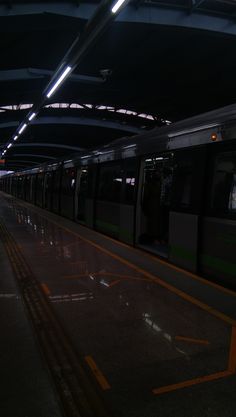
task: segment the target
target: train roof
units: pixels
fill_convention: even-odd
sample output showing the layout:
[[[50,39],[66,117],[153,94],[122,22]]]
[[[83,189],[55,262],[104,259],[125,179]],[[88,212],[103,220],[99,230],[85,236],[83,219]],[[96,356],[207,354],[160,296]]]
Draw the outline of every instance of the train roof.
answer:
[[[232,139],[232,135],[226,135],[224,129],[229,129],[229,126],[233,126],[236,119],[236,104],[224,107],[165,126],[156,128],[144,133],[130,137],[124,137],[111,142],[107,145],[67,156],[66,158],[62,158],[54,164],[46,163],[32,169],[19,172],[16,174],[27,174],[36,173],[47,170],[54,170],[61,166],[70,167],[78,165],[86,165],[92,163],[97,163],[138,156],[145,155],[160,151],[168,151],[180,148],[199,145],[211,142],[212,134],[216,135],[218,142],[227,139]]]

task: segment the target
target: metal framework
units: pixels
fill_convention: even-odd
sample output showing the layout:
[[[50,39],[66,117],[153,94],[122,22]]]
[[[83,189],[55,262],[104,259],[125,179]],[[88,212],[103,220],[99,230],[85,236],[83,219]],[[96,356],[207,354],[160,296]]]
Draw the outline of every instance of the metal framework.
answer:
[[[23,146],[34,147],[36,143],[18,144],[13,141],[18,139],[21,130],[31,122],[30,115],[36,116],[43,107],[49,107],[47,97],[49,97],[48,91],[52,89],[60,76],[63,66],[67,65],[68,72],[73,72],[84,56],[90,49],[104,30],[112,22],[118,23],[122,22],[136,24],[161,25],[178,27],[223,33],[227,35],[236,35],[235,17],[236,13],[236,2],[232,0],[178,0],[174,3],[170,0],[127,0],[127,4],[117,16],[113,16],[111,12],[112,0],[104,0],[98,5],[98,0],[88,4],[85,0],[78,3],[73,1],[48,2],[44,1],[40,2],[21,3],[10,1],[10,6],[6,8],[6,2],[0,2],[0,16],[22,16],[47,13],[55,15],[81,19],[86,22],[85,29],[77,37],[59,64],[55,73],[47,70],[23,69],[0,72],[0,80],[22,80],[51,77],[48,84],[37,102],[33,104],[32,111],[25,118],[20,125],[18,121],[9,121],[0,124],[0,128],[7,128],[18,127],[17,131],[6,144],[3,154],[7,153],[10,146]],[[133,133],[140,133],[141,129],[114,121],[83,117],[59,117],[55,116],[51,117],[46,116],[37,118],[32,122],[33,125],[42,124],[70,124],[105,127]],[[103,78],[78,75],[70,75],[70,80],[78,82],[100,83],[104,81]],[[66,149],[81,150],[80,148],[54,144],[43,144],[37,146],[45,146],[62,147]],[[112,112],[118,111],[107,106],[106,110]],[[95,106],[96,111],[102,109]],[[137,117],[143,117],[139,113]],[[124,109],[120,109],[121,114]],[[1,108],[0,112],[5,110]]]
[[[114,121],[107,120],[103,120],[96,118],[78,116],[74,117],[70,116],[47,116],[43,117],[38,117],[32,124],[33,126],[38,125],[75,125],[94,126],[104,128],[114,129],[135,134],[142,133],[143,129]],[[0,123],[0,129],[18,127],[19,125],[19,121],[12,121]]]

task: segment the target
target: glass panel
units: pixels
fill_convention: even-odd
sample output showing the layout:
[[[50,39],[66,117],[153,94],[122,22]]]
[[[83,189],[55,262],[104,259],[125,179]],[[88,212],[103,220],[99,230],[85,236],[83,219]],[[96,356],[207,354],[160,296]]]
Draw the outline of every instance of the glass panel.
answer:
[[[83,168],[81,171],[79,178],[79,182],[78,199],[78,220],[83,221],[85,221],[86,197],[87,199],[88,189],[88,170],[87,168]]]
[[[215,160],[214,169],[213,180],[211,194],[211,208],[215,211],[219,213],[236,213],[236,152],[228,152],[217,156]]]
[[[101,167],[100,172],[100,177],[98,193],[98,199],[106,201],[119,202],[120,202],[121,196],[121,192],[123,180],[123,172],[120,165],[115,165],[113,166],[109,166]]]
[[[191,189],[193,169],[193,160],[188,160],[184,159],[177,161],[174,170],[174,182],[172,202],[173,202],[173,206],[183,209],[190,208],[191,204]]]
[[[173,153],[162,155],[145,159],[141,206],[142,210],[140,228],[140,234],[139,241],[141,245],[154,252],[162,256],[167,256],[167,249],[169,230],[169,214],[170,208],[173,173]]]
[[[67,169],[66,168],[63,172],[62,181],[62,194],[65,195],[73,195],[75,187],[75,170],[71,168]]]

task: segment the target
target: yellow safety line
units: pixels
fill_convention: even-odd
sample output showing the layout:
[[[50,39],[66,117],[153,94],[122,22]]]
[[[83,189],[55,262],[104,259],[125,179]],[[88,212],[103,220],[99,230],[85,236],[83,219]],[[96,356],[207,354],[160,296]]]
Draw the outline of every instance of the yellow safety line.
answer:
[[[78,264],[86,265],[87,267],[87,261],[83,261],[79,260],[77,261],[70,261],[70,263],[71,265]]]
[[[76,245],[77,244],[82,242],[79,240],[78,241],[67,243],[69,244],[63,245],[58,245],[58,247],[66,248],[70,246]]]
[[[234,325],[232,328],[231,340],[230,349],[229,359],[228,370],[233,373],[236,372],[236,328]]]
[[[236,321],[224,314],[202,302],[198,300],[184,292],[167,283],[161,279],[142,269],[121,257],[113,253],[94,242],[80,235],[79,234],[80,239],[96,248],[115,259],[135,270],[139,273],[142,274],[158,284],[176,294],[182,298],[197,306],[206,311],[210,314],[233,326],[233,330],[236,327]],[[153,390],[153,394],[158,394],[166,392],[204,382],[213,380],[231,375],[235,370],[234,352],[235,350],[235,334],[232,330],[230,354],[229,363],[229,369],[234,368],[234,371],[229,370],[202,377],[187,381],[181,383],[168,386]],[[78,237],[78,233],[72,231],[66,227],[58,224],[56,221],[50,219],[42,214],[38,214],[42,217],[59,227],[63,229],[69,233]]]
[[[79,274],[67,275],[63,275],[63,278],[68,279],[79,279],[83,277],[89,277],[89,275],[96,276],[102,276],[104,275],[108,277],[118,277],[120,278],[119,281],[122,280],[126,280],[131,279],[129,280],[147,281],[151,282],[150,278],[149,278],[134,277],[129,275],[113,274],[111,271],[111,273],[107,273],[97,272],[98,273],[90,272],[86,272],[88,273]]]
[[[47,284],[43,283],[39,284],[41,285],[42,289],[45,294],[45,295],[49,296],[51,293],[49,287],[48,288]]]
[[[116,274],[118,273],[108,272],[100,272],[97,274],[102,275],[114,277],[117,277],[121,279],[125,279],[140,280],[150,281],[150,279],[146,279],[139,277],[135,277],[130,275]]]
[[[211,343],[208,340],[200,339],[191,338],[183,336],[177,336],[179,335],[175,336],[175,340],[180,341],[192,343],[197,344],[208,345]]]
[[[103,390],[107,390],[111,388],[108,382],[102,373],[97,366],[94,360],[91,356],[85,356],[85,360],[93,373],[98,382]]]
[[[87,276],[90,274],[86,273],[82,273],[84,274],[69,275],[63,275],[62,278],[67,279],[77,279],[89,277]]]
[[[109,284],[109,287],[113,287],[114,286],[120,282],[122,281],[120,280],[116,280],[112,282]]]
[[[153,389],[152,392],[156,395],[161,394],[183,388],[202,383],[215,380],[217,379],[226,377],[232,375],[231,371],[228,370],[204,376],[189,380],[179,383],[166,386],[159,388]]]
[[[172,285],[167,283],[158,277],[153,275],[152,274],[137,266],[126,260],[120,256],[115,254],[104,248],[98,244],[84,237],[62,225],[40,213],[41,214],[37,213],[42,217],[71,234],[80,237],[80,239],[115,259],[135,270],[139,273],[144,275],[149,278],[153,281],[184,299],[206,311],[210,314],[233,326],[236,325],[236,320],[235,320],[202,302],[197,299],[178,289]],[[37,212],[36,210],[30,209],[33,211]]]

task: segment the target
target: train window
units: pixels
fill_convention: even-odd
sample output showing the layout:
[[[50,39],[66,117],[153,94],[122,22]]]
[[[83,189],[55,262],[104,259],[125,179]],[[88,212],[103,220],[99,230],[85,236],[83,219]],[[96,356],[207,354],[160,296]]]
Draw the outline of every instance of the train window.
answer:
[[[216,156],[214,163],[213,177],[210,197],[210,201],[211,209],[217,213],[221,214],[225,214],[236,213],[236,152],[226,152]]]
[[[120,165],[114,165],[112,166],[102,166],[100,169],[100,176],[98,192],[98,199],[108,201],[116,202],[120,202],[121,198],[121,193],[123,181],[123,173],[122,169]]]
[[[75,170],[73,169],[66,169],[63,171],[62,180],[62,194],[66,195],[70,195],[73,194],[75,187]]]
[[[88,192],[88,171],[87,167],[82,167],[84,168],[80,171],[79,180],[78,199],[78,211],[77,215],[79,220],[83,221],[85,220],[86,200]]]
[[[95,190],[95,186],[96,174],[97,167],[95,166],[89,166],[88,168],[87,166],[88,172],[88,177],[87,182],[88,180],[87,189],[87,198],[93,198]]]
[[[201,209],[203,196],[202,191],[202,186],[204,175],[206,151],[203,147],[189,150],[177,151],[175,152],[174,168],[173,183],[171,199],[171,206],[173,210],[195,213],[199,213]]]
[[[54,170],[53,181],[54,192],[57,192],[58,194],[60,187],[61,172],[58,168],[55,172]]]
[[[133,204],[135,195],[135,189],[137,170],[137,161],[135,160],[127,160],[126,162],[125,160],[124,177],[124,204]]]
[[[184,209],[185,208],[189,208],[191,204],[191,192],[192,170],[192,166],[191,161],[185,161],[183,160],[178,163],[175,167],[174,184],[174,192],[173,199],[178,206]]]
[[[145,160],[142,191],[141,205],[143,220],[142,232],[139,237],[140,244],[152,245],[156,252],[160,254],[159,250],[161,250],[162,257],[167,255],[170,203],[171,199],[171,195],[173,175],[173,152],[160,155],[156,155]]]

